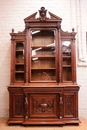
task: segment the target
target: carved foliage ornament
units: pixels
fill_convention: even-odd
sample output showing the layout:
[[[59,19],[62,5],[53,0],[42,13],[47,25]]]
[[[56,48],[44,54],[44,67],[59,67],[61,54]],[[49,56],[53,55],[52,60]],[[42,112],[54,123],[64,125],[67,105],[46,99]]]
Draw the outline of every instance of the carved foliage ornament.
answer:
[[[37,112],[43,112],[41,113],[45,112],[49,112],[48,113],[53,111],[53,101],[51,100],[47,101],[46,99],[41,99],[41,101],[38,101],[34,100],[34,111]]]

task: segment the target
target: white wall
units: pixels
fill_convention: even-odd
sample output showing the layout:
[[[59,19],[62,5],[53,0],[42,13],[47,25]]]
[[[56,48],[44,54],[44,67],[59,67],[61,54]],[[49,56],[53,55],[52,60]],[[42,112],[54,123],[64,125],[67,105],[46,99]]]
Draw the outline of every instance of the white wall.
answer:
[[[86,41],[87,21],[87,17],[86,19],[87,13],[87,0],[58,0],[26,0],[28,1],[22,0],[0,0],[0,117],[8,117],[9,105],[9,97],[7,89],[7,85],[11,84],[10,83],[10,47],[11,43],[10,41],[10,37],[9,33],[10,33],[12,28],[16,29],[15,30],[15,32],[22,31],[24,30],[25,26],[23,19],[35,12],[37,11],[43,6],[49,11],[57,15],[63,19],[62,22],[62,29],[66,31],[72,31],[73,26],[74,27],[76,32],[77,32],[76,40],[77,52],[77,80],[79,85],[80,83],[81,87],[79,93],[79,116],[87,118],[87,85],[86,87],[87,81],[87,73],[86,61],[87,57],[86,52]],[[84,62],[81,61],[84,60]]]

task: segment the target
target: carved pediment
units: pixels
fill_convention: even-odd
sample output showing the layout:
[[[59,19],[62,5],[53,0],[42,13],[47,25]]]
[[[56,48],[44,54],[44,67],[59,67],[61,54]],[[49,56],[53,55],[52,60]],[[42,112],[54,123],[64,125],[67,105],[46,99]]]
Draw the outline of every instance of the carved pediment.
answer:
[[[42,22],[47,21],[52,21],[50,20],[55,21],[60,21],[61,23],[62,19],[61,18],[57,16],[52,13],[47,11],[44,7],[41,7],[40,11],[39,9],[38,12],[36,12],[29,16],[24,19],[25,23],[28,22],[35,21],[33,20],[38,21],[44,21]]]
[[[25,18],[24,21],[27,22],[27,21],[35,19],[37,12],[36,12],[31,15]]]
[[[63,20],[61,18],[53,14],[54,13],[49,12],[50,16],[50,19],[54,19],[59,21]]]

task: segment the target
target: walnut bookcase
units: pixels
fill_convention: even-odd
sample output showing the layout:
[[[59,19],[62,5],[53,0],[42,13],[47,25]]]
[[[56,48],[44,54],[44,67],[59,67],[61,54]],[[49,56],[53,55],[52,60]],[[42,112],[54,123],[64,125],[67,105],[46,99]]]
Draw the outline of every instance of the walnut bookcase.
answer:
[[[40,7],[42,8],[38,11],[39,12],[39,16],[37,19],[37,11],[33,14],[24,19],[25,24],[25,28],[23,32],[21,32],[15,33],[13,28],[11,34],[10,32],[11,38],[11,82],[9,86],[8,85],[9,97],[9,115],[8,124],[12,124],[35,125],[55,125],[60,124],[58,125],[69,124],[79,124],[78,113],[78,95],[79,87],[76,81],[76,65],[75,42],[75,37],[76,33],[75,33],[73,28],[71,32],[64,32],[61,28],[61,23],[62,19],[59,17],[48,11],[49,17],[48,19],[47,15],[47,11],[44,7]]]

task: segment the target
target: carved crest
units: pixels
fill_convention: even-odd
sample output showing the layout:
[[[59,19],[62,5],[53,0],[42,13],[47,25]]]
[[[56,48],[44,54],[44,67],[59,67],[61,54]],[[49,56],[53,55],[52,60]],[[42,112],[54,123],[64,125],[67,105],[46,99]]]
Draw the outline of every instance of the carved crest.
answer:
[[[39,13],[41,21],[44,21],[46,19],[46,15],[47,9],[46,11],[44,7],[41,7],[41,10],[39,10]]]
[[[40,21],[44,21],[42,22],[51,20],[56,21],[60,21],[61,23],[62,19],[61,18],[52,13],[47,11],[45,8],[46,7],[41,7],[39,11],[34,13],[23,20],[26,22],[24,23],[33,22],[34,20],[39,22]],[[37,16],[39,12],[39,16],[37,18]],[[48,19],[47,15],[48,13],[49,17]]]

